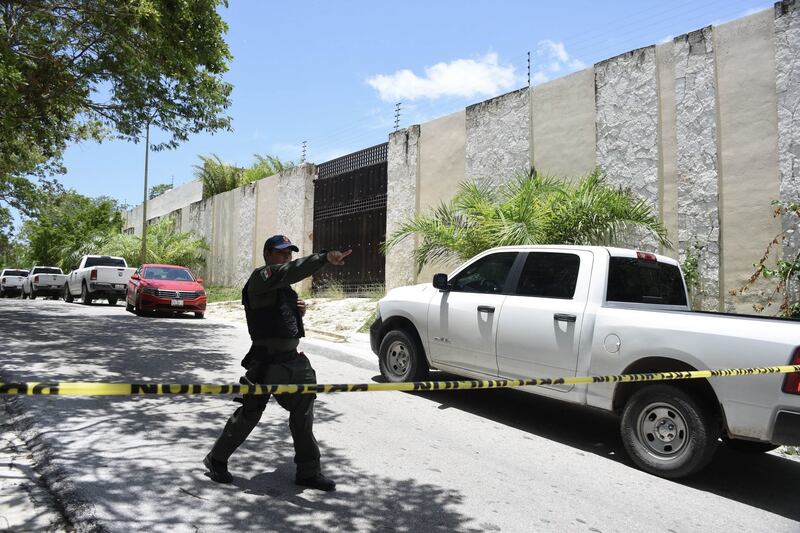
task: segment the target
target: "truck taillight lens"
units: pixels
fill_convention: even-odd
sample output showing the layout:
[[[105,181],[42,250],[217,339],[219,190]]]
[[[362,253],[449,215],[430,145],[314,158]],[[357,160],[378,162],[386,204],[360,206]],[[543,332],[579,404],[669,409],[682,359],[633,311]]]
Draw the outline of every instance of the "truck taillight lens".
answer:
[[[90,272],[90,280],[96,280],[97,278],[97,271],[98,270],[94,269]]]
[[[793,372],[786,375],[782,389],[783,392],[790,394],[795,394],[800,395],[800,372]],[[800,365],[800,346],[795,351],[789,365]]]
[[[34,277],[33,282],[37,284],[39,283],[39,277],[38,275]]]

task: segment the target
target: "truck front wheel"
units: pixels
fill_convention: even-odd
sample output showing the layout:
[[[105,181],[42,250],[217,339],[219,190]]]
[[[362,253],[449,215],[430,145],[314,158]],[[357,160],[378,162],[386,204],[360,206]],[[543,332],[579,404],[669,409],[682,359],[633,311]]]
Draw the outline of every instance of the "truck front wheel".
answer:
[[[382,376],[390,382],[422,381],[427,377],[429,369],[422,348],[413,336],[400,329],[390,331],[382,340],[379,351],[379,365]]]
[[[712,458],[716,450],[720,429],[719,418],[715,411],[698,397],[680,388],[670,385],[655,384],[644,386],[632,396],[625,406],[621,423],[621,435],[626,451],[637,466],[647,472],[664,478],[675,479],[690,475],[702,469]]]
[[[72,303],[74,300],[74,298],[69,288],[69,284],[65,284],[64,289],[64,301],[68,303]]]

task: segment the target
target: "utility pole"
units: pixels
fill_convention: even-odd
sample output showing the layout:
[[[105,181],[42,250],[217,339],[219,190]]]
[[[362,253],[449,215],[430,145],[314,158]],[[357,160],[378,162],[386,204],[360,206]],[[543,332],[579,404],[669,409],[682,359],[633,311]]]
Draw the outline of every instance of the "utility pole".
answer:
[[[397,102],[395,108],[395,117],[394,130],[395,132],[399,130],[400,117],[401,111],[401,102]]]
[[[140,265],[145,263],[146,257],[146,238],[147,216],[148,186],[148,170],[149,148],[149,136],[150,120],[148,120],[146,127],[145,157],[144,168],[144,191],[143,204],[142,227],[142,245],[140,259]]]

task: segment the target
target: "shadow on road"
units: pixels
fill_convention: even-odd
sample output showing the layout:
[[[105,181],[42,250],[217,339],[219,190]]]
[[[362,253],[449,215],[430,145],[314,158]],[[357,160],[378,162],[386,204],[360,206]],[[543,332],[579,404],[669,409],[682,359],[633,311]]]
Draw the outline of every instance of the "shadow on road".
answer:
[[[341,490],[328,494],[300,490],[294,484],[293,451],[288,429],[288,414],[271,400],[259,426],[232,459],[230,467],[235,477],[233,485],[218,485],[206,478],[201,461],[237,404],[219,397],[64,397],[42,396],[5,399],[6,409],[13,418],[16,429],[34,450],[40,473],[63,503],[73,521],[84,524],[86,530],[175,530],[238,531],[379,530],[470,531],[471,517],[457,511],[464,498],[459,491],[409,479],[401,480],[378,476],[355,465],[345,451],[321,442],[327,473],[336,479]],[[230,375],[230,359],[242,356],[226,349],[231,327],[200,320],[147,320],[111,308],[108,313],[89,308],[92,315],[74,313],[72,306],[48,301],[49,306],[0,306],[0,380],[13,381],[197,382],[199,369],[235,380],[238,376]],[[318,400],[315,419],[322,424],[338,424],[339,415]],[[93,522],[93,514],[102,518],[100,526]]]
[[[459,409],[492,421],[636,468],[625,452],[619,433],[619,418],[609,412],[579,406],[510,389],[414,392],[409,393],[438,403],[440,409]],[[721,443],[715,457],[707,468],[691,477],[673,482],[705,491],[771,512],[800,522],[800,507],[797,496],[797,481],[800,477],[800,462],[771,454],[751,454],[732,450]],[[433,372],[431,380],[456,380],[461,378],[445,373]],[[375,376],[374,381],[383,381],[383,377]]]

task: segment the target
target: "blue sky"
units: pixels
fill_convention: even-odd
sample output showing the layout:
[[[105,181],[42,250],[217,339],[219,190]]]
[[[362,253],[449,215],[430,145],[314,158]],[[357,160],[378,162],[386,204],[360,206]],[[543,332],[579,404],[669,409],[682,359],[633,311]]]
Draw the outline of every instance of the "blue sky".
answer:
[[[531,51],[533,84],[556,78],[631,49],[657,43],[710,24],[719,24],[772,6],[772,2],[749,0],[669,1],[651,2],[642,0],[547,2],[408,0],[404,2],[326,1],[283,2],[252,0],[231,0],[229,8],[219,10],[230,27],[226,37],[234,58],[225,77],[233,86],[231,114],[234,131],[193,137],[177,149],[149,154],[149,185],[172,182],[176,187],[191,180],[198,156],[214,154],[231,163],[248,166],[255,154],[267,154],[299,162],[302,142],[307,141],[307,161],[318,163],[385,141],[394,127],[395,102],[401,102],[400,127],[422,123],[527,84],[527,52]],[[108,142],[83,143],[69,147],[64,157],[68,173],[56,179],[86,196],[110,196],[133,206],[142,202],[144,144]]]

